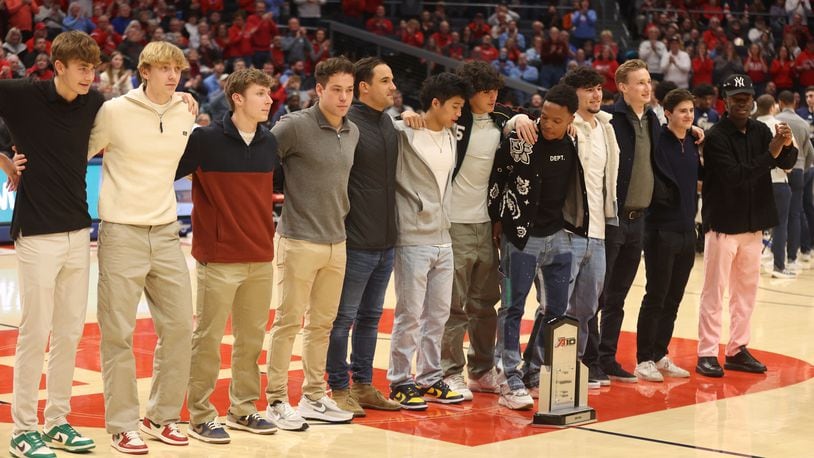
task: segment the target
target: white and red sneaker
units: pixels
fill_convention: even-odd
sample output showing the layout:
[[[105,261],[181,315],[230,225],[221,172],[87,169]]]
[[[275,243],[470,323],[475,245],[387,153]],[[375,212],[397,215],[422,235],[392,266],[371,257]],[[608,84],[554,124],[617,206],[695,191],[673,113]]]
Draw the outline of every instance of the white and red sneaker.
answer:
[[[129,431],[121,433],[113,434],[112,439],[111,446],[118,451],[122,453],[140,455],[148,453],[148,448],[146,444],[142,439],[138,431]]]
[[[139,429],[144,433],[160,441],[169,445],[181,446],[185,446],[189,444],[189,440],[187,436],[182,433],[176,423],[172,422],[162,426],[153,422],[145,417],[139,425]]]

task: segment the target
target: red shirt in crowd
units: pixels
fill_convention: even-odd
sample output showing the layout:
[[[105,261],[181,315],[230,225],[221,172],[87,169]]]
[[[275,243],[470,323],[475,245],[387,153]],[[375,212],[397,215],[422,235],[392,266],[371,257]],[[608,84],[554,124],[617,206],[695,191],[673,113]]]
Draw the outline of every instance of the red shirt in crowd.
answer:
[[[744,62],[744,68],[747,74],[752,80],[755,83],[762,83],[766,81],[768,68],[765,63],[762,59],[753,59],[751,55],[748,55]]]
[[[366,23],[366,29],[370,32],[382,36],[388,36],[393,34],[394,27],[391,21],[387,18],[371,17]]]
[[[693,70],[692,83],[693,87],[702,84],[707,84],[712,85],[712,76],[714,64],[713,60],[708,57],[702,58],[696,57],[692,59],[692,72]]]
[[[811,53],[806,50],[802,50],[795,61],[795,65],[798,70],[800,87],[806,87],[814,85],[814,53]]]
[[[615,74],[620,64],[614,59],[602,60],[601,57],[594,60],[592,64],[593,68],[602,75],[605,77],[605,83],[603,84],[603,88],[613,93],[617,93],[617,87],[615,81]]]
[[[250,37],[244,28],[234,23],[228,30],[228,42],[224,50],[224,57],[229,58],[242,57],[251,55],[253,50]]]
[[[400,38],[402,42],[418,47],[423,47],[424,43],[424,34],[419,30],[417,30],[412,33],[406,30],[402,30]]]
[[[774,82],[778,90],[791,90],[794,86],[794,75],[795,69],[794,62],[790,60],[786,60],[782,62],[779,58],[775,58],[771,65],[770,72],[772,81]]]
[[[268,51],[270,45],[274,36],[279,33],[277,25],[271,17],[271,13],[266,13],[267,15],[261,16],[254,14],[248,16],[246,23],[246,27],[249,31],[251,44],[253,51],[257,52]]]
[[[200,0],[200,7],[203,14],[207,15],[211,12],[216,11],[220,12],[224,10],[224,5],[223,0]]]

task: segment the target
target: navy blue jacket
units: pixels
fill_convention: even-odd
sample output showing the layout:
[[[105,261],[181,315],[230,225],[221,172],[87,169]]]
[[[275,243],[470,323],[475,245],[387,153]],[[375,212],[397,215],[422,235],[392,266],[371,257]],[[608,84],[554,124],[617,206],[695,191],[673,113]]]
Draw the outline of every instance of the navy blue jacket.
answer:
[[[620,99],[613,105],[604,109],[612,115],[610,123],[613,126],[620,152],[619,161],[619,170],[617,182],[617,201],[620,214],[623,212],[628,190],[630,184],[635,150],[635,132],[627,114],[629,109],[624,99]],[[648,107],[644,115],[649,121],[651,140],[651,163],[655,165],[654,153],[660,133],[661,126],[657,116],[653,110]]]
[[[701,172],[698,150],[691,132],[687,132],[683,140],[679,140],[667,126],[662,126],[654,157],[656,165],[654,175],[654,188],[652,202],[647,211],[645,222],[647,230],[663,230],[679,232],[695,231],[695,215],[697,211],[697,182]]]

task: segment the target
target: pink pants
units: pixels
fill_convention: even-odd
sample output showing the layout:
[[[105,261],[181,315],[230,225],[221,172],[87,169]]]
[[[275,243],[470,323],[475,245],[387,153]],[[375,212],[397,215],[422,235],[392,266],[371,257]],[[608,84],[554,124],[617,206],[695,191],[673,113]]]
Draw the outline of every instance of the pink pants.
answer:
[[[704,257],[704,282],[700,300],[698,357],[718,357],[721,329],[721,318],[724,292],[728,285],[730,299],[729,303],[730,315],[730,340],[726,347],[726,356],[732,356],[740,352],[739,347],[748,344],[750,337],[750,321],[756,298],[760,273],[760,260],[762,244],[762,232],[756,232],[737,234],[724,234],[710,231],[706,234]]]

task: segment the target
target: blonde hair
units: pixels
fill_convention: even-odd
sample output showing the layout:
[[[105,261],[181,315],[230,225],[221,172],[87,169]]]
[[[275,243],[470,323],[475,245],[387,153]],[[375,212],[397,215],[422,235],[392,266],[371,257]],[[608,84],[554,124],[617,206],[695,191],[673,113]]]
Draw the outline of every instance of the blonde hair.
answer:
[[[618,67],[615,74],[615,80],[616,84],[627,84],[628,75],[634,71],[638,70],[643,69],[647,70],[647,64],[643,61],[639,59],[633,59],[625,62]]]
[[[189,64],[182,50],[176,46],[170,43],[161,41],[162,42],[151,42],[146,45],[139,56],[138,69],[140,73],[143,70],[148,70],[152,65],[169,64],[180,66],[181,70],[185,70],[189,68]]]

